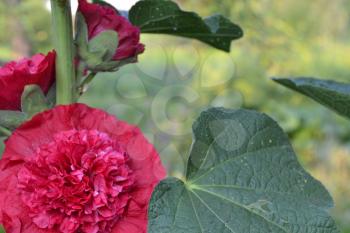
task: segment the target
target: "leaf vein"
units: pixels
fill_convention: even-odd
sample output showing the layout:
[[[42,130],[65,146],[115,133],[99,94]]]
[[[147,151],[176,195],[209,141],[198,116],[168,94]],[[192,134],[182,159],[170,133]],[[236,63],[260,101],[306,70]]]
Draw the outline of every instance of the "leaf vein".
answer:
[[[201,199],[199,195],[194,192],[192,192],[200,201],[208,210],[216,216],[216,218],[224,224],[226,228],[230,230],[230,232],[235,233],[237,233],[229,227],[225,221],[220,218],[220,216],[218,216],[218,214],[214,211]]]
[[[291,233],[293,232],[289,232],[285,229],[274,222],[273,222],[261,215],[255,212],[250,210],[245,206],[231,200],[219,194],[218,194],[205,190],[202,189],[198,191],[201,191],[211,195],[224,200],[232,204],[244,209],[253,214],[261,218],[262,218],[270,224],[282,230],[286,233]],[[199,195],[197,194],[195,195],[199,197]]]
[[[195,208],[194,203],[189,191],[187,191],[192,205],[192,207],[194,211],[198,224],[201,230],[201,233],[204,233],[203,228],[199,219],[197,212]]]

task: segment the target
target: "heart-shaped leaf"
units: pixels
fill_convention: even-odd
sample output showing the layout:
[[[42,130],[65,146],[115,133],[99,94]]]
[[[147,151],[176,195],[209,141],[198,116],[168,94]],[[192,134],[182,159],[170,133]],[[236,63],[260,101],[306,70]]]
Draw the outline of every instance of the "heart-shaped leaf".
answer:
[[[132,7],[129,13],[129,20],[135,25],[139,27],[143,33],[155,33],[172,35],[185,37],[199,40],[216,48],[222,50],[229,52],[230,51],[231,41],[243,37],[243,32],[240,27],[224,17],[220,15],[216,15],[203,19],[194,12],[190,12],[182,11],[176,3],[166,0],[162,1],[158,0],[142,0]]]
[[[327,107],[333,110],[339,114],[344,116],[350,118],[350,84],[340,83],[332,81],[326,80],[322,80],[311,78],[300,78],[278,79],[277,77],[274,81],[287,87],[303,94],[309,97]]]
[[[229,110],[221,108],[215,108],[204,111],[193,126],[194,140],[188,163],[186,179],[182,181],[175,178],[169,178],[163,181],[156,187],[151,200],[149,211],[149,233],[298,233],[338,233],[335,223],[328,213],[328,209],[333,205],[331,197],[322,184],[310,176],[300,165],[286,136],[278,125],[268,116],[253,111],[243,110]]]
[[[21,108],[24,113],[28,114],[29,117],[33,117],[32,116],[49,108],[49,105],[43,92],[39,86],[37,85],[27,85],[25,87],[21,97]]]

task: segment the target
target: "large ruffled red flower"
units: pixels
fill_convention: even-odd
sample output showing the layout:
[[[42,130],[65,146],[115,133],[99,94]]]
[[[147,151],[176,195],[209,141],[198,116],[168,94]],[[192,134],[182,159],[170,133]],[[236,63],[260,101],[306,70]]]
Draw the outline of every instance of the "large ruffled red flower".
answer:
[[[84,17],[88,27],[88,35],[89,39],[93,38],[100,33],[107,30],[112,30],[117,32],[119,37],[119,44],[116,52],[113,58],[113,60],[133,59],[134,57],[136,61],[136,56],[144,51],[144,45],[140,43],[140,29],[132,25],[127,19],[122,16],[113,8],[107,5],[93,4],[89,3],[85,0],[79,0],[79,4],[78,11],[81,12]]]
[[[75,104],[67,106],[58,106],[51,110],[39,114],[16,129],[6,142],[6,148],[0,164],[0,219],[8,233],[147,233],[147,213],[148,205],[153,189],[165,175],[165,171],[153,146],[147,141],[138,128],[121,121],[101,110],[91,108],[82,104]]]
[[[25,58],[18,61],[13,61],[6,64],[0,68],[0,110],[21,110],[21,96],[25,86],[30,84],[34,84],[39,85],[45,94],[46,94],[51,86],[55,80],[55,51],[49,52],[46,56],[42,54],[35,55],[31,58]]]

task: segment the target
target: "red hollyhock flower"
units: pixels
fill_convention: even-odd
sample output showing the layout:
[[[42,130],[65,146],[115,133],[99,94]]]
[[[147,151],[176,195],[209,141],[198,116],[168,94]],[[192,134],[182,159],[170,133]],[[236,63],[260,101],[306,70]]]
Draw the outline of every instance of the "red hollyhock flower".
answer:
[[[85,0],[79,0],[79,4],[78,11],[81,12],[84,17],[88,27],[88,35],[89,39],[94,37],[100,33],[107,30],[112,30],[117,32],[119,37],[119,43],[118,48],[112,60],[121,60],[131,58],[136,58],[138,54],[142,53],[144,50],[144,44],[139,43],[140,39],[140,32],[139,28],[132,25],[127,19],[122,16],[113,8],[107,5],[93,4],[89,3]]]
[[[147,210],[152,191],[159,181],[165,176],[165,171],[155,149],[144,137],[138,128],[121,121],[101,110],[91,108],[82,104],[74,104],[67,106],[59,106],[51,110],[38,114],[15,130],[11,137],[6,142],[6,148],[0,164],[0,219],[8,233],[147,233]]]
[[[45,94],[46,94],[51,86],[55,80],[55,51],[49,52],[46,56],[42,54],[35,55],[31,58],[25,58],[18,61],[13,61],[6,64],[0,68],[0,110],[21,110],[21,96],[25,86],[27,85],[34,84],[39,85]]]

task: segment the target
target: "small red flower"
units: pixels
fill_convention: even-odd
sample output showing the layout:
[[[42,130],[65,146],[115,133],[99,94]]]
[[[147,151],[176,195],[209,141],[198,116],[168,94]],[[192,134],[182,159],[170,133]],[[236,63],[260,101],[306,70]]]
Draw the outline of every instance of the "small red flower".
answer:
[[[0,219],[8,233],[142,233],[147,233],[147,208],[153,189],[165,175],[165,171],[153,146],[147,141],[138,128],[121,121],[101,110],[91,108],[82,104],[75,104],[67,106],[59,106],[51,110],[39,114],[16,129],[12,135],[6,142],[6,148],[0,164]]]
[[[27,85],[34,84],[39,85],[45,94],[46,94],[51,86],[55,80],[55,51],[49,52],[46,56],[42,54],[35,55],[31,58],[25,58],[18,61],[13,61],[6,64],[0,68],[0,110],[21,110],[21,96],[25,86]]]
[[[111,7],[107,5],[93,4],[89,3],[85,0],[79,0],[79,4],[78,11],[81,12],[84,17],[88,27],[88,35],[89,39],[93,38],[100,33],[107,30],[112,30],[117,32],[119,37],[119,43],[118,48],[112,60],[119,60],[136,58],[138,54],[142,53],[144,50],[144,44],[139,43],[140,39],[140,32],[139,28],[132,25],[127,19],[120,15],[116,10]]]

